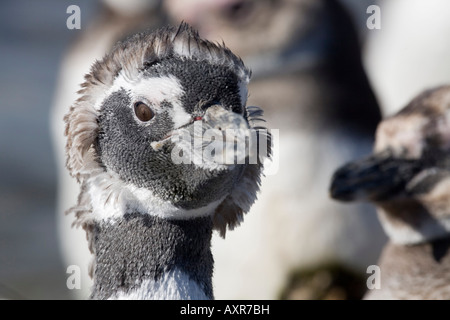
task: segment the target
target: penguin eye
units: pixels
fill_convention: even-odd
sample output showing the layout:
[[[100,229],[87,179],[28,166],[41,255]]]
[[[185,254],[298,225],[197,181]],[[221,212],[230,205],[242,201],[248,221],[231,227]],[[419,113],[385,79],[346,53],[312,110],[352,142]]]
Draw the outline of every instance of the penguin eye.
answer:
[[[151,110],[149,106],[144,103],[140,101],[134,104],[134,110],[136,115],[139,120],[143,122],[147,122],[151,120],[154,116],[154,112]]]

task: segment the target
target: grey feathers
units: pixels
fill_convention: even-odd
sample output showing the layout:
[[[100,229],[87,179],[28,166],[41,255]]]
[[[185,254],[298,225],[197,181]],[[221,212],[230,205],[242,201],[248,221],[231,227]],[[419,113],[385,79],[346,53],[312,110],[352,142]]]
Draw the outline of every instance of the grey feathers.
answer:
[[[187,168],[173,166],[167,156],[171,150],[170,144],[157,151],[149,147],[151,142],[161,140],[175,130],[181,116],[202,114],[211,104],[218,103],[231,112],[241,113],[248,123],[248,128],[257,130],[261,139],[271,139],[263,127],[255,127],[256,123],[262,120],[262,110],[257,107],[246,107],[246,87],[251,73],[239,58],[223,45],[212,43],[199,38],[198,33],[185,24],[181,24],[177,29],[168,27],[151,33],[139,33],[116,45],[110,53],[93,65],[82,86],[79,98],[65,117],[67,141],[67,166],[71,174],[84,184],[77,206],[71,210],[77,212],[78,220],[85,228],[89,228],[93,201],[103,204],[116,203],[129,197],[124,184],[131,183],[134,187],[147,189],[160,198],[185,209],[194,209],[218,200],[224,199],[213,213],[214,227],[224,235],[227,226],[234,227],[240,222],[255,200],[259,188],[263,159],[252,165],[239,166],[228,173],[216,171],[206,172],[193,167]],[[130,110],[137,99],[142,99],[158,114],[150,125],[136,123]],[[144,79],[169,79],[160,85],[163,89],[158,97],[142,97],[142,93],[133,91],[133,85]],[[89,194],[93,181],[104,196],[94,200]],[[118,86],[116,82],[120,76],[129,87]],[[120,179],[121,183],[108,182],[108,179]],[[124,211],[133,209],[124,206]]]
[[[168,220],[135,213],[125,215],[123,219],[114,224],[104,223],[97,224],[92,231],[97,240],[94,246],[96,270],[96,280],[91,298],[96,299],[105,299],[113,297],[119,291],[129,292],[141,286],[143,279],[157,282],[164,274],[172,271],[176,268],[180,268],[192,279],[198,283],[208,298],[213,299],[212,281],[213,260],[210,248],[211,233],[211,221],[205,217],[192,220],[167,221]]]

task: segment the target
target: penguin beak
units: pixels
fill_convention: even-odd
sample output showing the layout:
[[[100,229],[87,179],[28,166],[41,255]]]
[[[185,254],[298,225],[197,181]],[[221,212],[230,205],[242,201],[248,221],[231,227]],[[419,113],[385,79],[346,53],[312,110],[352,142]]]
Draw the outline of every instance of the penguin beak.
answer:
[[[245,164],[247,158],[252,159],[256,158],[257,152],[257,142],[258,136],[252,133],[249,125],[246,119],[241,115],[226,109],[220,104],[211,105],[203,114],[194,114],[190,122],[170,132],[160,141],[152,142],[151,147],[156,151],[161,150],[165,144],[171,142],[179,148],[193,159],[200,159],[206,163],[210,163],[216,165],[223,165],[227,168],[232,168],[237,164]]]
[[[247,162],[246,159],[255,157],[257,137],[251,134],[247,120],[241,115],[226,109],[220,105],[213,105],[206,110],[203,120],[206,128],[202,138],[202,144],[205,146],[216,147],[214,151],[214,161],[232,168],[237,164],[243,164]]]
[[[211,128],[221,130],[232,129],[237,130],[241,129],[244,130],[249,129],[249,125],[242,115],[237,114],[231,111],[226,110],[221,104],[217,104],[212,106],[207,109],[204,116],[204,120]]]
[[[404,191],[407,184],[413,177],[423,169],[420,160],[396,158],[389,153],[384,152],[373,155],[359,161],[348,163],[337,170],[333,175],[330,188],[330,196],[334,199],[342,201],[348,201],[359,200],[379,202],[388,200],[398,195]]]

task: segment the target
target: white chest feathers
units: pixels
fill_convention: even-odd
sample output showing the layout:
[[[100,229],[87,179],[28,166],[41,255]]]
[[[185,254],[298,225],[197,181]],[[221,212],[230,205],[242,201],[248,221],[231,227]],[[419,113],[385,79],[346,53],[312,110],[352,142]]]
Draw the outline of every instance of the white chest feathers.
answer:
[[[111,300],[209,300],[206,294],[196,282],[190,279],[188,275],[179,269],[175,269],[163,275],[162,277],[155,281],[151,279],[142,281],[141,285],[137,288],[126,292],[120,291],[114,296],[108,299]]]

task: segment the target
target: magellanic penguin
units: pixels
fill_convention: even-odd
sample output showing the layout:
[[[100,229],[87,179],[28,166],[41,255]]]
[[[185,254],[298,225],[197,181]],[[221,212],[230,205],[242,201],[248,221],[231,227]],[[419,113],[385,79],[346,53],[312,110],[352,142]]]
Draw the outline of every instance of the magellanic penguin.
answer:
[[[351,289],[356,286],[343,284],[335,291],[332,284],[322,292],[302,285],[301,294],[291,294],[304,275],[323,270],[334,284],[334,271],[340,274],[348,274],[359,281],[359,287],[364,290],[367,265],[376,262],[386,239],[373,208],[363,203],[350,209],[330,199],[328,195],[329,179],[335,169],[342,164],[370,152],[376,127],[381,119],[380,110],[361,63],[359,39],[351,17],[344,6],[338,0],[166,0],[163,5],[169,17],[176,21],[185,20],[198,29],[201,35],[215,41],[224,40],[233,52],[239,55],[252,70],[249,101],[250,105],[264,105],[265,117],[271,130],[278,129],[280,143],[274,146],[273,166],[267,166],[260,199],[252,208],[253,214],[248,216],[245,224],[223,240],[213,236],[213,250],[216,262],[214,279],[217,297],[228,299],[287,299],[360,298],[364,291]]]
[[[270,155],[270,136],[264,128],[254,125],[263,116],[260,108],[246,106],[250,73],[241,60],[223,45],[215,44],[201,39],[196,31],[183,22],[178,29],[169,27],[153,32],[139,33],[116,45],[113,50],[100,61],[96,62],[82,84],[81,95],[65,117],[67,142],[67,166],[71,174],[79,180],[82,186],[77,205],[69,211],[76,214],[76,223],[86,230],[91,250],[94,256],[91,270],[94,281],[91,299],[213,299],[212,283],[213,261],[210,245],[213,228],[224,235],[226,230],[239,224],[256,199],[264,159]],[[266,154],[260,148],[262,140],[266,141]]]
[[[333,177],[331,188],[331,197],[343,201],[363,200],[372,202],[377,206],[379,218],[390,241],[384,249],[378,265],[380,269],[380,283],[367,293],[366,299],[450,299],[450,116],[450,86],[445,86],[423,92],[396,114],[384,120],[377,129],[376,142],[373,155],[362,160],[350,163],[337,170]]]

